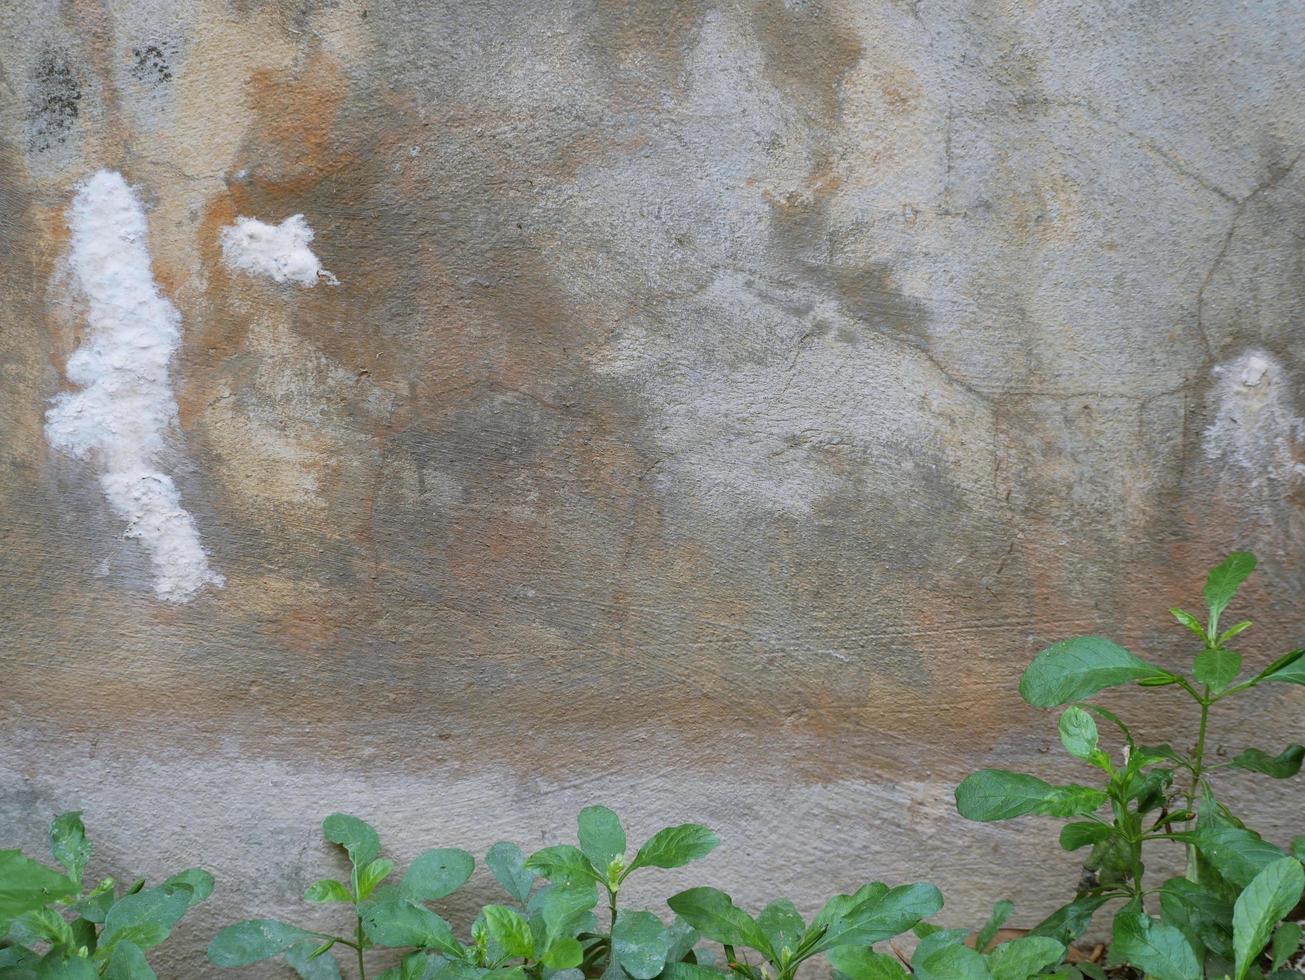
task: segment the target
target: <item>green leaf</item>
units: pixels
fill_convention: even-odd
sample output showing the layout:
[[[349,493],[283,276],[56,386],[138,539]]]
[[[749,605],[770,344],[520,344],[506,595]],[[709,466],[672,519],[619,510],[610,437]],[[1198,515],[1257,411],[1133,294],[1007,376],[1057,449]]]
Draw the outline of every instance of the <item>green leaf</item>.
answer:
[[[1142,910],[1138,901],[1134,900],[1116,913],[1112,931],[1111,954],[1115,960],[1126,962],[1142,970],[1156,980],[1199,980],[1201,969],[1195,953],[1182,932],[1175,927],[1154,921]]]
[[[676,894],[668,900],[668,906],[705,937],[725,945],[751,947],[773,962],[775,956],[765,935],[755,921],[745,912],[737,907],[726,893],[712,887],[696,887]]]
[[[1251,620],[1243,620],[1221,634],[1218,640],[1218,645],[1223,646],[1231,639],[1252,627],[1253,623]]]
[[[1247,749],[1240,753],[1228,763],[1229,767],[1261,773],[1276,778],[1289,778],[1295,776],[1300,770],[1305,759],[1305,745],[1293,744],[1276,756],[1271,756],[1261,750],[1254,748]]]
[[[1232,904],[1203,884],[1179,877],[1168,879],[1160,889],[1160,904],[1163,920],[1181,930],[1198,956],[1203,948],[1223,959],[1230,960],[1232,956]]]
[[[1256,681],[1267,681],[1293,683],[1305,685],[1305,649],[1297,649],[1284,655],[1273,662],[1256,676]]]
[[[1001,900],[995,903],[989,919],[976,935],[974,947],[981,952],[985,952],[992,942],[1000,928],[1013,912],[1014,906],[1010,900]]]
[[[1071,756],[1084,760],[1092,760],[1098,751],[1099,733],[1095,722],[1090,713],[1078,706],[1070,705],[1062,714],[1059,721],[1059,729],[1062,745]]]
[[[1096,844],[1109,838],[1113,832],[1112,826],[1106,824],[1093,822],[1073,822],[1062,827],[1059,836],[1060,845],[1064,850],[1072,852],[1088,845]]]
[[[641,867],[676,868],[706,856],[720,843],[718,837],[704,825],[689,823],[662,829],[655,834],[640,848],[626,873]]]
[[[912,967],[917,980],[993,980],[984,957],[963,943],[964,930],[940,930],[921,940],[912,958]]]
[[[1210,614],[1210,627],[1209,632],[1212,637],[1217,631],[1217,626],[1220,615],[1229,604],[1240,586],[1256,567],[1256,560],[1253,554],[1246,552],[1233,552],[1221,563],[1210,571],[1204,590],[1204,595]]]
[[[624,855],[627,845],[625,832],[617,815],[605,806],[590,806],[581,811],[578,818],[578,836],[581,850],[598,872],[605,872],[613,858]]]
[[[1298,903],[1305,888],[1305,871],[1295,857],[1283,857],[1262,869],[1238,897],[1234,906],[1233,923],[1235,961],[1235,980],[1244,980],[1268,942],[1274,928]]]
[[[53,902],[75,896],[78,891],[77,883],[47,867],[27,858],[18,850],[0,850],[0,917],[11,918]]]
[[[394,897],[371,902],[361,908],[361,915],[364,932],[376,945],[392,948],[414,947],[445,952],[457,957],[462,955],[463,947],[455,940],[449,923],[425,906],[401,897]]]
[[[1171,614],[1178,622],[1204,641],[1207,639],[1204,626],[1192,615],[1179,608],[1176,607],[1169,610]]]
[[[187,885],[176,884],[147,889],[119,898],[108,911],[99,940],[100,948],[108,948],[121,939],[128,940],[143,949],[148,949],[162,942],[191,906],[192,891]]]
[[[190,888],[189,907],[193,908],[207,899],[212,893],[214,889],[214,880],[212,875],[207,871],[201,868],[190,868],[175,874],[164,881],[161,886],[165,888],[177,885],[182,885]]]
[[[49,836],[52,854],[56,861],[65,868],[73,881],[80,885],[84,869],[89,860],[91,852],[91,846],[86,837],[80,811],[70,811],[55,817],[49,828]]]
[[[226,927],[219,931],[210,943],[208,950],[208,958],[213,964],[223,967],[243,966],[278,955],[296,943],[308,940],[316,941],[309,932],[298,927],[274,920],[263,919],[242,921]]]
[[[486,854],[485,862],[494,877],[512,897],[523,904],[528,900],[535,876],[534,872],[525,867],[525,858],[520,848],[509,842],[501,841],[494,844]]]
[[[1083,636],[1059,642],[1041,652],[1024,671],[1020,683],[1020,695],[1032,706],[1047,708],[1086,698],[1105,688],[1136,681],[1173,679],[1173,675],[1136,657],[1108,639],[1097,636]]]
[[[1192,675],[1198,684],[1208,685],[1212,693],[1221,693],[1239,674],[1242,664],[1241,654],[1222,648],[1205,648],[1195,656]]]
[[[1024,936],[999,945],[988,955],[988,966],[994,980],[1027,980],[1048,967],[1060,962],[1066,951],[1066,947],[1054,939],[1040,936]]]
[[[395,864],[392,860],[384,858],[376,858],[358,872],[358,901],[364,901],[371,896],[375,889],[393,870]]]
[[[337,880],[329,879],[322,879],[314,882],[305,890],[304,899],[313,903],[353,903],[354,899],[346,886]]]
[[[140,947],[124,939],[115,945],[109,957],[104,976],[105,980],[157,980],[157,976],[148,963]]]
[[[462,886],[471,876],[475,863],[473,856],[465,851],[453,848],[436,848],[424,852],[414,859],[402,880],[400,890],[401,896],[420,902],[428,902],[444,898]]]
[[[283,958],[285,963],[293,969],[302,980],[341,980],[341,973],[338,961],[334,955],[329,952],[318,952],[322,945],[317,938],[311,938],[293,945],[285,951]]]
[[[766,936],[772,949],[780,956],[786,947],[790,952],[796,952],[807,930],[806,924],[791,901],[780,899],[768,904],[756,919],[758,925]]]
[[[660,920],[649,911],[621,911],[618,916],[611,935],[612,949],[618,961],[627,974],[637,980],[651,980],[659,974],[665,965],[670,945],[670,936]]]
[[[1028,935],[1038,935],[1053,938],[1067,946],[1082,937],[1090,925],[1095,912],[1112,897],[1107,894],[1083,895],[1070,903],[1058,909],[1029,931]]]
[[[1100,790],[1074,785],[1055,787],[1032,775],[1001,770],[987,769],[970,774],[955,790],[957,810],[968,819],[987,822],[1034,814],[1067,817],[1092,813],[1105,802],[1106,794]]]
[[[1271,945],[1272,970],[1278,970],[1299,950],[1302,936],[1302,929],[1299,923],[1291,921],[1284,921],[1278,927],[1274,933]]]
[[[530,910],[532,917],[537,914],[544,924],[546,945],[563,936],[573,935],[585,927],[597,899],[593,883],[584,884],[555,884],[536,895],[532,902]]]
[[[1202,855],[1228,881],[1239,887],[1244,887],[1265,868],[1283,856],[1281,849],[1262,839],[1252,831],[1237,827],[1220,818],[1210,816],[1208,809],[1202,809],[1193,841]]]
[[[499,944],[508,956],[528,959],[534,956],[535,946],[533,935],[526,919],[513,909],[499,905],[489,905],[484,907],[483,912],[490,937]]]
[[[73,955],[62,949],[54,949],[45,955],[37,965],[36,976],[39,980],[98,980],[96,970],[88,959]]]
[[[889,939],[910,929],[922,920],[936,913],[943,905],[941,893],[932,884],[914,883],[887,889],[880,888],[869,891],[868,896],[828,919],[818,917],[811,930],[826,926],[823,936],[808,948],[808,955],[828,950],[840,945],[871,945]]]
[[[540,962],[549,969],[558,971],[567,970],[572,970],[582,964],[584,957],[584,949],[582,945],[577,939],[570,937],[561,937],[547,948],[540,958]]]
[[[358,818],[340,813],[330,814],[323,822],[322,828],[325,839],[345,848],[355,869],[359,871],[374,860],[379,854],[380,846],[378,834],[370,825]]]
[[[563,883],[577,883],[598,880],[604,880],[604,876],[594,869],[588,860],[579,849],[571,845],[555,845],[537,851],[529,857],[525,863],[526,868],[552,881]]]
[[[909,975],[895,956],[877,952],[865,947],[844,946],[829,951],[827,958],[837,972],[850,980],[909,980]]]

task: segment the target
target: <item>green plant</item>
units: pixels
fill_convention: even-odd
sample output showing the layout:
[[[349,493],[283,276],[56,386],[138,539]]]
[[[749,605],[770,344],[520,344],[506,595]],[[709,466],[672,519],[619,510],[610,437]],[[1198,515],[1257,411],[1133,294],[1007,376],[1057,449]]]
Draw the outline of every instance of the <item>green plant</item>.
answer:
[[[1300,899],[1300,862],[1249,829],[1216,798],[1212,776],[1220,770],[1235,768],[1287,779],[1300,771],[1305,745],[1292,745],[1275,755],[1250,747],[1225,763],[1212,764],[1207,751],[1212,707],[1269,681],[1305,684],[1305,650],[1293,650],[1240,682],[1242,656],[1227,645],[1251,626],[1249,619],[1220,632],[1220,618],[1256,563],[1249,553],[1234,553],[1210,572],[1204,591],[1207,613],[1205,622],[1178,608],[1171,615],[1201,640],[1189,675],[1150,664],[1102,636],[1084,636],[1060,642],[1041,652],[1023,673],[1019,692],[1028,703],[1041,709],[1065,706],[1059,721],[1060,739],[1068,754],[1099,770],[1101,786],[1053,785],[1029,774],[990,769],[971,774],[955,790],[959,812],[972,820],[993,821],[1033,814],[1072,820],[1061,829],[1060,843],[1069,852],[1090,846],[1087,881],[1075,899],[1035,927],[1032,933],[1068,943],[1082,935],[1097,910],[1114,899],[1123,901],[1113,918],[1111,953],[1116,962],[1127,962],[1160,980],[1184,980],[1229,974],[1240,980],[1257,975],[1259,956],[1271,938],[1280,963],[1296,931],[1289,924],[1273,929]],[[1195,707],[1196,739],[1190,750],[1178,751],[1168,744],[1139,745],[1129,727],[1112,711],[1084,700],[1107,688],[1129,683],[1181,691]],[[1187,874],[1151,889],[1145,877],[1145,850],[1161,841],[1180,841],[1188,850]],[[1117,730],[1122,740],[1118,756],[1104,748],[1097,719]],[[1159,898],[1160,920],[1146,913],[1146,899]]]
[[[247,920],[223,928],[213,939],[207,952],[211,963],[225,967],[243,966],[280,955],[304,980],[337,980],[341,976],[339,963],[331,951],[337,945],[352,950],[360,980],[366,980],[366,951],[379,943],[365,926],[380,920],[386,925],[376,930],[386,939],[403,927],[427,940],[451,933],[447,924],[425,904],[446,897],[468,880],[474,867],[474,858],[465,851],[449,848],[433,848],[416,857],[397,886],[383,885],[394,869],[394,862],[380,856],[380,842],[376,831],[363,820],[336,812],[325,819],[321,827],[326,840],[343,848],[350,862],[350,882],[324,878],[309,885],[304,898],[312,903],[339,903],[353,906],[353,925],[347,936],[308,929],[271,919]]]
[[[198,867],[185,870],[148,889],[143,879],[122,890],[108,877],[87,891],[83,877],[93,851],[78,811],[57,816],[49,827],[50,850],[62,873],[27,857],[18,850],[0,851],[0,977],[4,980],[91,980],[100,976],[112,980],[153,980],[156,976],[143,953],[163,942],[188,910],[206,899],[213,890],[213,877]]]
[[[823,953],[837,965],[837,955],[846,950],[859,950],[862,957],[886,959],[871,948],[902,933],[942,908],[942,896],[933,885],[916,883],[892,888],[880,882],[871,882],[852,895],[835,895],[807,926],[791,901],[782,899],[769,903],[756,918],[734,905],[729,895],[715,888],[699,887],[678,893],[669,900],[669,906],[695,930],[724,946],[728,970],[745,980],[792,980],[801,964]],[[753,950],[763,961],[755,965],[739,954],[741,949]],[[869,979],[873,973],[850,974]]]

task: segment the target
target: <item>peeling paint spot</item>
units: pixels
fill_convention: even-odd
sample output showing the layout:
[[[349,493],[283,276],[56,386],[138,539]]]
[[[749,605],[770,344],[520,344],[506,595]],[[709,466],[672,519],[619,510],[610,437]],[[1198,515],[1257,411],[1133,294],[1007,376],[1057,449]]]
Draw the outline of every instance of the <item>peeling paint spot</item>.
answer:
[[[1244,471],[1248,484],[1259,487],[1270,481],[1282,481],[1305,478],[1305,466],[1297,460],[1297,447],[1305,438],[1305,421],[1297,416],[1292,395],[1282,367],[1272,356],[1261,350],[1251,350],[1213,370],[1216,380],[1214,391],[1215,417],[1204,433],[1204,447],[1207,458]]]
[[[68,213],[71,241],[70,261],[73,286],[85,304],[89,336],[67,361],[66,376],[83,390],[56,396],[46,416],[45,434],[51,446],[78,459],[92,459],[101,471],[100,485],[114,512],[129,524],[124,536],[138,540],[149,552],[155,572],[155,591],[161,599],[178,603],[191,599],[205,584],[224,585],[223,576],[211,570],[192,517],[182,506],[174,480],[157,468],[156,460],[165,447],[165,435],[177,420],[178,410],[170,379],[170,363],[180,341],[180,316],[174,305],[160,293],[152,273],[144,209],[119,173],[103,169],[80,185]]]
[[[331,285],[338,285],[338,279],[330,272],[322,268],[318,259],[308,246],[315,236],[301,213],[285,219],[278,225],[271,225],[253,218],[238,217],[235,224],[222,229],[221,236],[224,262],[232,268],[254,275],[265,275],[277,282],[291,281],[310,288],[323,279]]]
[[[41,55],[36,64],[27,117],[28,149],[34,152],[46,151],[66,141],[79,117],[82,94],[81,86],[66,53],[49,47]]]

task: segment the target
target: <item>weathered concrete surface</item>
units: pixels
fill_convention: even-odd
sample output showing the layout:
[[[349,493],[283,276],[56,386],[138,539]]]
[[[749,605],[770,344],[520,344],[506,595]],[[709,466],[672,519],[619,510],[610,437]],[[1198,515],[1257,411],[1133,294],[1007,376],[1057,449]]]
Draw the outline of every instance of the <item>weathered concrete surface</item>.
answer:
[[[1229,546],[1252,547],[1265,562],[1248,595],[1258,621],[1247,655],[1266,657],[1301,637],[1303,307],[1305,12],[1297,3],[853,2],[306,3],[13,0],[0,20],[0,199],[3,704],[0,804],[4,839],[36,848],[54,811],[84,808],[105,871],[161,873],[202,853],[221,890],[180,939],[174,975],[207,978],[201,943],[220,920],[283,910],[325,861],[315,823],[334,808],[373,819],[400,858],[434,844],[560,840],[580,805],[606,800],[644,832],[663,819],[706,818],[726,844],[702,866],[649,883],[649,900],[707,876],[752,904],[774,886],[810,910],[824,893],[875,877],[937,880],[956,922],[1011,894],[1031,918],[1072,889],[1076,866],[1038,822],[979,828],[952,815],[951,786],[985,763],[1055,767],[1053,720],[1017,702],[1017,672],[1042,645],[1075,631],[1104,630],[1169,663],[1188,653],[1163,609],[1198,594],[1204,566]],[[170,380],[179,411],[160,457],[223,585],[206,584],[189,602],[158,599],[149,555],[101,493],[95,460],[75,460],[48,442],[44,420],[88,325],[70,284],[68,210],[80,182],[103,167],[122,172],[147,212],[154,281],[181,316]],[[315,233],[311,250],[340,285],[277,282],[224,264],[221,232],[242,215],[275,225],[299,213]],[[1291,688],[1218,718],[1228,746],[1298,737],[1305,693]],[[1228,778],[1226,791],[1284,835],[1300,808],[1297,788]],[[1145,710],[1157,735],[1174,713]]]

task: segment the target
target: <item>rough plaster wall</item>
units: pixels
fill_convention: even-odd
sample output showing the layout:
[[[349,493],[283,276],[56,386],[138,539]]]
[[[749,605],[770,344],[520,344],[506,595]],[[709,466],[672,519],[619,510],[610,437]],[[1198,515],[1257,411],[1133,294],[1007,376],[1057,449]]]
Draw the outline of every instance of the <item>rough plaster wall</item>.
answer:
[[[566,840],[577,808],[605,800],[640,834],[667,820],[705,818],[726,842],[706,863],[649,881],[643,899],[709,877],[752,905],[781,890],[809,912],[826,893],[873,877],[938,881],[953,923],[975,918],[988,899],[1014,894],[1027,920],[1065,898],[1077,871],[1040,821],[968,826],[951,813],[951,787],[971,768],[999,763],[1056,772],[1053,720],[1017,701],[1018,670],[1043,644],[1077,631],[1104,630],[1167,663],[1189,652],[1162,610],[1199,592],[1204,566],[1229,546],[1253,547],[1265,563],[1248,596],[1258,621],[1247,654],[1265,657],[1300,639],[1305,353],[1301,342],[1305,110],[1305,12],[1298,3],[801,0],[758,2],[256,2],[252,0],[12,0],[0,22],[0,378],[0,607],[4,618],[0,819],[4,840],[38,849],[50,814],[84,808],[104,872],[161,874],[202,854],[221,890],[180,933],[169,972],[208,978],[201,946],[221,920],[284,911],[327,861],[315,824],[336,807],[369,817],[400,859],[428,845]],[[69,285],[69,207],[81,182],[103,167],[123,173],[147,213],[154,282],[180,314],[180,345],[169,365],[178,412],[160,457],[219,577],[185,603],[157,598],[149,555],[99,491],[97,469],[49,444],[42,423],[88,324]],[[301,213],[336,287],[257,276],[223,261],[223,231],[243,216],[274,225]],[[1305,691],[1280,689],[1218,718],[1227,746],[1298,739]],[[1284,836],[1299,809],[1298,789],[1228,778],[1227,791]],[[1159,734],[1174,716],[1168,707],[1141,716]]]

